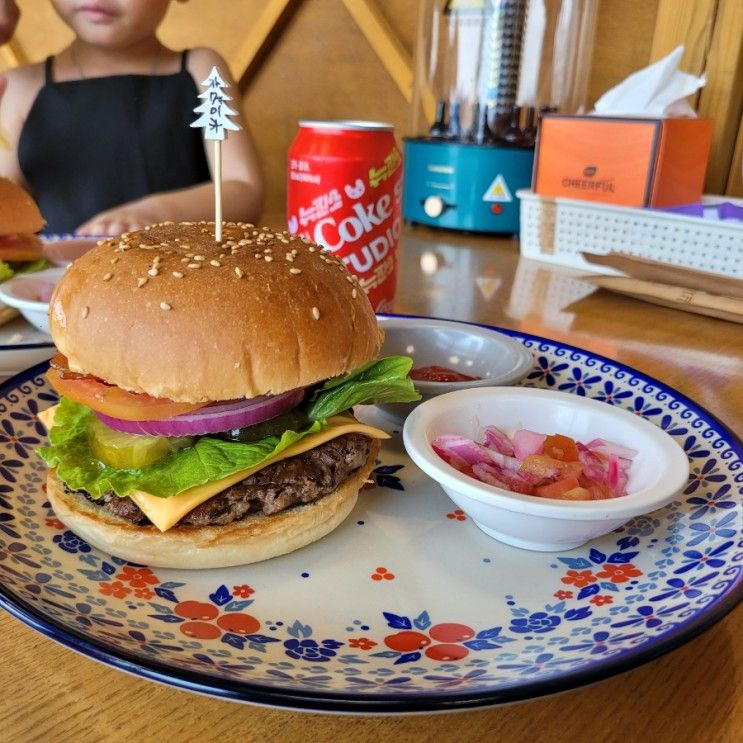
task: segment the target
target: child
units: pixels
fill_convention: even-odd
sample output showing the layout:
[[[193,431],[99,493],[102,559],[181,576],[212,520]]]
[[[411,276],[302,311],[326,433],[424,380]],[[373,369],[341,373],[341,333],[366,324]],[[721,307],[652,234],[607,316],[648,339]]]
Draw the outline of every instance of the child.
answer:
[[[76,34],[70,46],[42,63],[23,66],[6,72],[7,88],[0,102],[0,128],[10,141],[11,149],[0,149],[0,173],[26,187],[38,202],[50,233],[117,234],[160,221],[214,220],[214,193],[210,175],[214,148],[204,146],[202,128],[190,128],[202,83],[215,64],[230,87],[233,108],[239,109],[239,91],[223,58],[207,47],[179,53],[164,46],[155,34],[172,0],[100,0],[83,5],[77,0],[51,0],[57,14]],[[258,159],[243,120],[233,117],[244,129],[229,134],[222,147],[222,200],[224,220],[255,222],[259,218],[264,190]],[[0,5],[12,19],[13,0],[0,0]]]

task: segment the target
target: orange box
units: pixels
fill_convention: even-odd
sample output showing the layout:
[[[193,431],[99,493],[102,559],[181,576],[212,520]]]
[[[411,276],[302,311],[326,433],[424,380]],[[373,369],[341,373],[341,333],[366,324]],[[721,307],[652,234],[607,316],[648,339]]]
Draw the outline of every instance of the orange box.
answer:
[[[547,115],[541,121],[537,145],[533,178],[533,190],[543,196],[572,198],[637,207],[669,207],[699,202],[702,194],[712,137],[713,121],[709,119],[677,118],[641,118]]]

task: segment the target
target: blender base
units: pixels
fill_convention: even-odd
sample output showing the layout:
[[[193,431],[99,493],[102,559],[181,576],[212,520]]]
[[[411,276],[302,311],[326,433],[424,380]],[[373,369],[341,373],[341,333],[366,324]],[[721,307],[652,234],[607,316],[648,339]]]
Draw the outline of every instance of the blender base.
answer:
[[[519,188],[530,188],[534,155],[534,149],[507,145],[488,145],[423,138],[406,138],[403,143],[404,159],[403,215],[410,222],[458,230],[493,233],[519,233],[519,203],[515,193]]]

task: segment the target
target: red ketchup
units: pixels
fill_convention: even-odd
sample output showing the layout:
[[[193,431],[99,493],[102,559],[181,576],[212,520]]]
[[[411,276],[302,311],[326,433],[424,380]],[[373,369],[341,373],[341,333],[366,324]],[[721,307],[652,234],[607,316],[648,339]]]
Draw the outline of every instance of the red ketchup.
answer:
[[[438,365],[432,365],[428,366],[413,368],[409,375],[411,379],[420,381],[441,382],[460,382],[473,381],[482,379],[482,377],[468,375],[449,368]]]

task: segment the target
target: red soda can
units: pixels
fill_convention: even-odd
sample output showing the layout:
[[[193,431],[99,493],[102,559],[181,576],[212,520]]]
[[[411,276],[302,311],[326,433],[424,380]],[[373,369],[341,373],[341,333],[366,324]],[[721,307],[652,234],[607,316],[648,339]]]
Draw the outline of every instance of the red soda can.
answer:
[[[349,270],[357,276],[376,312],[393,310],[397,276],[398,249],[401,229],[402,155],[397,145],[391,125],[377,122],[353,121],[300,121],[298,133],[288,152],[287,223],[289,232],[308,238],[341,258]]]

